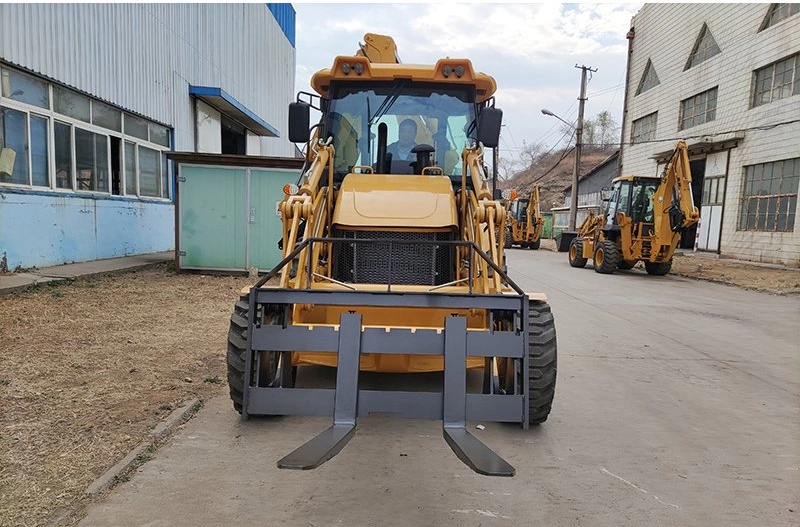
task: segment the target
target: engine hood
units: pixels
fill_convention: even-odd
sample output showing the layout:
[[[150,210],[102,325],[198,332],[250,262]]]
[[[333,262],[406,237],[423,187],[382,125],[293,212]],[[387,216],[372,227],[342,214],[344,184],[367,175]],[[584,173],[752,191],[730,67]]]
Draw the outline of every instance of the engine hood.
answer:
[[[450,180],[447,176],[348,174],[343,181],[338,194],[333,220],[334,225],[351,227],[416,228],[444,228],[457,226],[458,220],[455,198]]]

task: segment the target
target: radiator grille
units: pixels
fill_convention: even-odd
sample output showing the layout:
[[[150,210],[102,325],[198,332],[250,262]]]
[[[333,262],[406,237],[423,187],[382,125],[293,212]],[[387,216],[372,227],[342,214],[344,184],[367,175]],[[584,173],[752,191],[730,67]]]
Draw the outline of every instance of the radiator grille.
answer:
[[[333,232],[335,237],[359,240],[391,240],[391,252],[389,242],[353,243],[341,242],[334,245],[334,278],[342,282],[357,283],[389,283],[396,284],[439,285],[453,280],[453,247],[448,245],[420,244],[419,241],[447,241],[452,239],[452,234],[448,232],[400,232],[378,231],[356,231],[337,229]]]

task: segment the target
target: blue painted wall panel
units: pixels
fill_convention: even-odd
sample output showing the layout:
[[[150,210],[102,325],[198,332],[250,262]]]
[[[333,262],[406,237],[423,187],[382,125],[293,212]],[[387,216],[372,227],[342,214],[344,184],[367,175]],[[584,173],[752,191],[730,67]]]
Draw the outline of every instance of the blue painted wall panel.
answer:
[[[284,34],[294,49],[295,46],[295,39],[296,13],[292,5],[288,3],[267,3],[268,8],[275,18]]]
[[[50,266],[58,264],[174,250],[174,206],[170,203],[115,199],[98,199],[69,194],[65,195],[0,192],[0,257],[5,252],[9,269]]]

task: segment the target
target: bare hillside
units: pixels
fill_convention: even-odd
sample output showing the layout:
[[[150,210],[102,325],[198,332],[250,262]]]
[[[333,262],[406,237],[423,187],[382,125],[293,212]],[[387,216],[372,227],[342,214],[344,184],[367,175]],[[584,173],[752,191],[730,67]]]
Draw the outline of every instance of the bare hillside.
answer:
[[[549,154],[541,156],[533,166],[517,172],[507,180],[499,184],[501,188],[515,189],[522,197],[526,197],[530,194],[531,185],[535,182],[541,185],[540,191],[541,211],[550,211],[552,207],[564,206],[564,188],[571,185],[574,167],[575,155],[573,151],[565,155],[565,150],[560,150]],[[580,175],[584,175],[608,157],[612,151],[593,147],[585,146],[582,151]],[[563,160],[558,162],[563,156]]]

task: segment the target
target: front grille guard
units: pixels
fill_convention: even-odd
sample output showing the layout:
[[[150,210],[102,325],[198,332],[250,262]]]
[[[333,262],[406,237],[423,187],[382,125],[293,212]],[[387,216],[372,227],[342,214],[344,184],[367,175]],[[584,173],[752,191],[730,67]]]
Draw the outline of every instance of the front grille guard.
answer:
[[[528,297],[475,243],[458,241],[430,241],[434,244],[471,246],[470,269],[474,268],[475,255],[485,260],[518,294],[475,294],[470,272],[469,294],[392,291],[390,282],[385,291],[321,290],[311,288],[311,261],[306,286],[300,289],[261,288],[267,281],[289,265],[300,252],[318,242],[349,243],[391,243],[391,240],[357,240],[340,238],[310,238],[303,241],[253,287],[250,296],[242,414],[245,419],[250,415],[333,415],[333,425],[279,461],[277,467],[287,469],[313,469],[335,456],[355,434],[357,417],[377,412],[391,414],[401,418],[442,419],[443,436],[457,457],[473,470],[481,474],[496,476],[514,476],[515,468],[467,431],[466,420],[479,421],[514,422],[528,428],[529,359],[528,354]],[[361,353],[442,355],[444,359],[444,385],[442,392],[391,391],[359,389],[359,366]],[[255,373],[266,351],[280,355],[277,379],[290,379],[291,353],[296,350],[334,352],[338,354],[335,389],[281,387],[281,382],[263,387]],[[443,329],[362,327],[362,315],[355,311],[381,307],[422,308],[450,310],[483,309],[490,313],[489,329],[467,329],[467,318],[455,314],[445,317]],[[338,326],[295,327],[288,318],[294,304],[346,306],[349,312],[341,315]],[[485,357],[484,393],[467,393],[466,367],[467,357]],[[513,388],[510,393],[500,393],[494,358],[513,359]],[[494,313],[514,313],[511,327],[503,330],[493,329]],[[283,320],[270,323],[265,313],[285,313]]]
[[[256,283],[254,287],[259,288],[276,276],[285,268],[290,265],[293,261],[304,249],[308,248],[308,252],[305,289],[311,289],[313,270],[315,263],[311,258],[314,243],[380,244],[385,244],[389,246],[388,255],[393,254],[393,245],[408,245],[409,241],[399,241],[388,238],[378,239],[363,239],[311,237],[303,240],[279,263]],[[474,277],[472,271],[475,267],[476,260],[475,255],[485,261],[494,272],[499,274],[502,280],[518,294],[525,295],[524,291],[515,283],[510,278],[504,270],[500,267],[481,249],[473,241],[447,240],[420,240],[413,243],[422,245],[464,247],[471,249],[469,253],[469,276],[467,280],[470,294],[474,291]],[[390,291],[393,284],[391,258],[388,258],[388,270],[387,291]],[[436,285],[437,288],[453,283]]]

